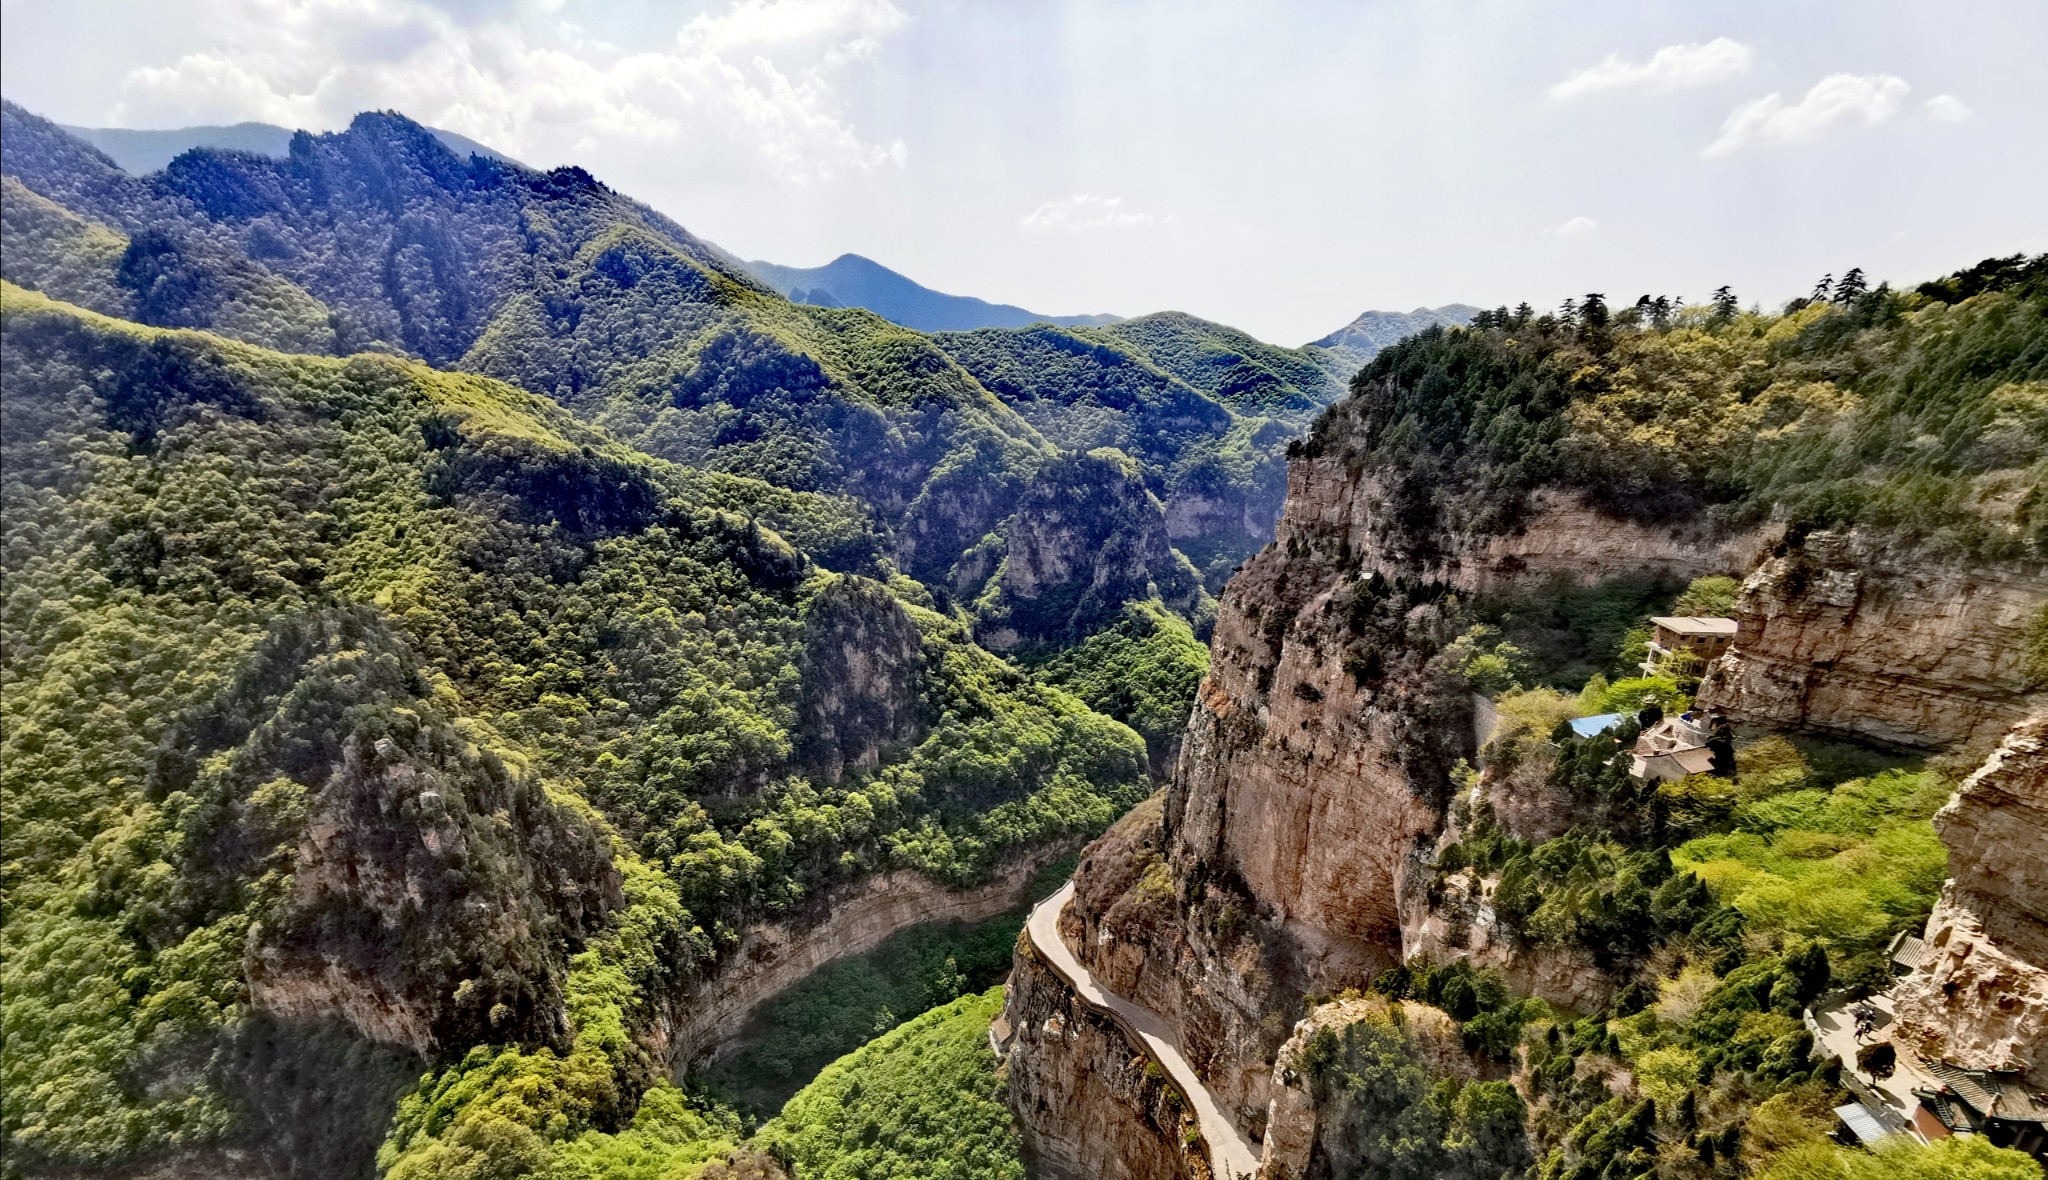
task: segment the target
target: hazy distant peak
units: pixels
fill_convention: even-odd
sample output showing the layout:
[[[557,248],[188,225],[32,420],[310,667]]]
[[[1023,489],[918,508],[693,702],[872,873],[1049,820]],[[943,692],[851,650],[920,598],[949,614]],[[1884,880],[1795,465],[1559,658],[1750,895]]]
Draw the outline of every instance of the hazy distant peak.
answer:
[[[1370,310],[1362,313],[1343,328],[1310,343],[1309,347],[1324,348],[1351,358],[1360,363],[1370,359],[1379,351],[1401,339],[1434,326],[1461,326],[1469,323],[1482,308],[1470,305],[1454,303],[1435,308],[1419,307],[1409,312]]]
[[[1045,315],[1012,305],[992,303],[975,297],[949,294],[930,289],[879,263],[858,254],[844,253],[821,267],[790,267],[759,260],[744,264],[757,277],[794,302],[826,306],[862,307],[906,327],[929,332],[1021,327],[1046,321],[1063,326],[1097,326],[1118,322],[1120,317],[1106,314],[1067,316]]]
[[[62,129],[100,151],[125,172],[138,177],[161,171],[176,157],[196,147],[248,152],[282,160],[288,155],[295,130],[263,122],[242,122],[228,125],[206,125],[167,129],[94,128],[59,124]],[[520,161],[452,131],[421,127],[462,160],[473,154],[525,168]],[[405,118],[386,112],[363,112],[351,123],[351,131],[366,119]]]

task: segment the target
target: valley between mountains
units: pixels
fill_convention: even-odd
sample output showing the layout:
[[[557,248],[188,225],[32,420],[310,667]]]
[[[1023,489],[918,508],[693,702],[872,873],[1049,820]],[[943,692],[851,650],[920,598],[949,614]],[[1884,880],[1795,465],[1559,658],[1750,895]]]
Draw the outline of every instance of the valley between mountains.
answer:
[[[1372,314],[1298,349],[1178,312],[1060,318],[933,291],[854,255],[808,270],[745,262],[574,166],[544,172],[385,111],[326,135],[259,127],[131,173],[82,137],[9,102],[0,129],[0,416],[5,1174],[10,1177],[758,1180],[1245,1180],[1960,1176],[2036,1180],[2048,1151],[2048,258],[1959,259],[1947,276],[1842,277],[1777,310],[1666,297]]]

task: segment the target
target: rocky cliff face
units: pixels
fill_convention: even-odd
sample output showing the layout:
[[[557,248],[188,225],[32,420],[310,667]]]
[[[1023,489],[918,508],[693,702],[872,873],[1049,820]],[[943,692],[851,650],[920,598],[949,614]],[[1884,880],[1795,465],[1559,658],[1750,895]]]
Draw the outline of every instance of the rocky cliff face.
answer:
[[[1348,1025],[1387,1013],[1389,1002],[1373,995],[1318,1004],[1294,1028],[1275,1056],[1273,1096],[1268,1108],[1259,1175],[1264,1180],[1284,1180],[1328,1174],[1331,1165],[1326,1152],[1319,1152],[1319,1143],[1337,1113],[1317,1102],[1309,1075],[1310,1045],[1320,1032],[1340,1032]],[[1455,1023],[1439,1010],[1421,1005],[1402,1005],[1399,1024],[1407,1047],[1425,1065],[1433,1077],[1469,1080],[1480,1073],[1461,1045]]]
[[[650,1033],[651,1048],[679,1074],[701,1066],[738,1047],[740,1033],[752,1012],[826,964],[871,950],[895,932],[928,922],[977,922],[1025,905],[1032,878],[1047,864],[1074,849],[1070,844],[1042,847],[997,869],[984,884],[968,890],[952,890],[916,872],[896,872],[866,878],[817,902],[785,921],[752,925],[712,972],[668,1001],[668,1018]]]
[[[1177,769],[1156,819],[1136,812],[1085,856],[1064,930],[1072,947],[1105,983],[1171,1021],[1195,1067],[1245,1131],[1260,1136],[1279,1100],[1272,1068],[1305,995],[1338,993],[1415,953],[1477,955],[1536,992],[1570,1005],[1604,996],[1604,983],[1577,961],[1538,961],[1506,944],[1430,925],[1420,891],[1428,855],[1444,830],[1450,769],[1472,753],[1471,698],[1435,653],[1454,636],[1455,607],[1446,597],[1649,571],[1681,578],[1743,566],[1770,542],[1767,532],[1722,533],[1703,527],[1654,528],[1606,518],[1572,495],[1540,493],[1520,531],[1510,535],[1439,535],[1421,552],[1401,533],[1399,497],[1370,471],[1354,470],[1341,456],[1309,454],[1292,462],[1288,503],[1274,542],[1244,566],[1224,594],[1212,643],[1212,667],[1198,697]],[[1033,1061],[1015,1066],[1013,1087],[1052,1086]],[[1019,1106],[1028,1128],[1045,1112]]]
[[[803,765],[834,782],[846,771],[875,769],[887,754],[915,743],[929,727],[919,698],[923,666],[921,633],[899,601],[882,585],[863,578],[841,576],[820,592],[807,608],[798,758]]]
[[[371,1041],[430,1055],[442,1045],[497,1037],[548,1036],[562,1033],[558,984],[564,966],[546,955],[567,922],[585,930],[621,901],[618,880],[602,840],[589,825],[542,800],[540,784],[497,775],[446,748],[408,751],[388,737],[366,746],[351,745],[321,794],[299,844],[289,902],[273,921],[253,934],[248,955],[249,1000],[256,1011],[286,1021],[346,1023]],[[492,813],[517,815],[517,822],[491,821]],[[492,864],[489,875],[461,866]]]
[[[1912,744],[1949,744],[2007,724],[2023,703],[2019,632],[2048,591],[2029,570],[1974,572],[1926,565],[1864,539],[1811,536],[1787,544],[1780,529],[1718,530],[1703,522],[1653,526],[1612,518],[1561,490],[1535,493],[1513,532],[1417,531],[1412,489],[1310,447],[1291,464],[1288,502],[1273,544],[1247,563],[1223,594],[1211,661],[1161,813],[1122,825],[1085,857],[1063,933],[1101,980],[1173,1022],[1191,1060],[1241,1127],[1286,1153],[1288,1094],[1274,1070],[1302,995],[1341,993],[1407,956],[1460,957],[1501,970],[1516,988],[1577,1008],[1609,999],[1615,985],[1584,955],[1532,952],[1496,932],[1483,889],[1449,890],[1434,903],[1422,896],[1430,855],[1447,828],[1449,767],[1473,753],[1469,698],[1436,654],[1458,626],[1453,599],[1648,572],[1683,580],[1712,572],[1757,570],[1744,594],[1745,644],[1709,690],[1747,719]],[[1025,1093],[1054,1084],[1027,1061],[1013,1084]],[[1046,1111],[1020,1105],[1027,1126]]]
[[[2024,667],[2027,626],[2048,596],[2048,570],[2035,563],[1958,558],[1891,544],[1861,532],[1816,533],[1786,545],[1759,565],[1745,583],[1738,607],[1741,635],[1731,653],[1718,662],[1702,691],[1701,700],[1725,709],[1738,721],[1803,729],[1924,750],[1991,742],[2048,698],[2030,688]]]
[[[1207,1156],[1194,1134],[1193,1119],[1156,1067],[1151,1067],[1112,1020],[1079,1001],[1058,976],[1022,949],[1008,983],[1005,1016],[1014,1023],[1008,1100],[1023,1122],[1026,1166],[1036,1180],[1212,1180]]]
[[[1952,875],[1925,930],[1930,956],[1922,968],[1905,977],[1895,989],[1899,1038],[1929,1055],[1972,1069],[2021,1071],[2037,1086],[2048,1087],[2048,834],[2048,712],[2022,722],[1935,818],[1936,826],[1949,849]]]
[[[1003,534],[1003,556],[977,606],[976,638],[995,651],[1013,651],[1048,642],[1073,642],[1110,624],[1124,604],[1156,596],[1183,615],[1192,614],[1206,597],[1194,569],[1170,547],[1164,509],[1145,487],[1138,465],[1115,451],[1100,450],[1056,459],[1039,472],[1025,490]]]

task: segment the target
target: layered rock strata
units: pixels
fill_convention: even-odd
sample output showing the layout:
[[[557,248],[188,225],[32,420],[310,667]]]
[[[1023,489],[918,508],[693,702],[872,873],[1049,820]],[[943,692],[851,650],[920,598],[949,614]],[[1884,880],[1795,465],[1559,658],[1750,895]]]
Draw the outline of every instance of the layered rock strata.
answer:
[[[1898,1023],[1894,1036],[1925,1055],[1971,1069],[2023,1072],[2036,1087],[2048,1088],[2048,712],[2022,722],[1934,819],[1949,851],[1952,875],[1926,927],[1927,954],[1922,966],[1902,979],[1894,991]]]
[[[1027,1169],[1036,1180],[1212,1180],[1212,1172],[1189,1110],[1158,1068],[1111,1018],[1081,1001],[1054,972],[1021,944],[1017,962],[1009,980],[1005,1012],[1012,1025],[1010,1103],[1021,1116]]]
[[[897,931],[932,922],[978,922],[1024,906],[1033,877],[1047,864],[1073,851],[1073,843],[1047,845],[999,867],[984,884],[965,890],[950,889],[916,872],[896,872],[865,878],[822,899],[785,921],[753,925],[714,971],[670,1000],[668,1018],[652,1032],[652,1046],[679,1074],[713,1061],[744,1043],[739,1033],[756,1010],[824,965],[871,950]]]
[[[1970,559],[1892,544],[1860,532],[1814,533],[1768,557],[1746,580],[1737,608],[1739,637],[1731,651],[1716,663],[1699,695],[1703,703],[1726,710],[1733,719],[1778,729],[1799,729],[1917,749],[1989,744],[2048,698],[2028,683],[2027,634],[2048,598],[2048,567],[2029,562]]]
[[[1570,492],[1532,493],[1511,529],[1470,534],[1448,526],[1430,491],[1342,454],[1342,421],[1302,447],[1290,464],[1288,502],[1273,543],[1245,565],[1223,594],[1205,679],[1160,813],[1134,815],[1084,855],[1062,932],[1098,979],[1172,1024],[1187,1056],[1243,1131],[1293,1159],[1305,1134],[1275,1067],[1304,996],[1340,994],[1406,957],[1462,958],[1500,970],[1515,988],[1573,1009],[1598,1007],[1618,985],[1585,954],[1529,949],[1497,931],[1482,882],[1450,882],[1439,899],[1426,894],[1449,822],[1451,766],[1475,753],[1471,697],[1438,653],[1463,623],[1462,600],[1647,574],[1674,580],[1754,570],[1742,596],[1744,634],[1703,696],[1752,722],[1906,745],[1952,745],[2007,727],[2025,707],[2022,632],[2048,592],[2031,568],[1916,564],[1912,555],[1857,536],[1787,536],[1780,526],[1723,531],[1704,521],[1652,525],[1611,518]],[[1954,1026],[1987,1063],[2040,1030],[1991,1003],[1975,1030]],[[1044,1123],[1045,1108],[1021,1106],[1032,1135],[1062,1137],[1071,1153],[1086,1155],[1085,1131]],[[1993,913],[1970,908],[1990,947],[1998,925],[2014,904],[2002,899]],[[1013,1091],[1055,1084],[1023,1060],[1013,1067]],[[1523,814],[1517,830],[1555,834],[1569,819]],[[2033,978],[2002,967],[2002,978],[2026,992]],[[1959,884],[1945,907],[1975,907]],[[2012,895],[1984,885],[1969,897]]]

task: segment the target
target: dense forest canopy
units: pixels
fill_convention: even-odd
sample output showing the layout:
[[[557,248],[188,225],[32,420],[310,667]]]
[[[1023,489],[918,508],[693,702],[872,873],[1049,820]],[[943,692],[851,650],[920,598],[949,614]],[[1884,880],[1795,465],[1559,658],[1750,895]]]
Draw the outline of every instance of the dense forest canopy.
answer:
[[[1383,351],[1353,379],[1351,394],[1303,446],[1339,449],[1361,462],[1395,462],[1405,473],[1404,510],[1416,525],[1437,521],[1492,531],[1513,526],[1537,486],[1584,488],[1606,510],[1647,520],[1700,515],[1732,524],[1776,517],[1801,531],[1860,523],[1934,542],[2000,555],[2040,554],[2048,543],[2048,460],[2048,260],[2015,255],[1901,292],[1852,272],[1772,315],[1743,310],[1725,287],[1709,305],[1680,309],[1661,296],[1615,312],[1595,293],[1540,315],[1527,306],[1481,313],[1467,330],[1431,329]]]
[[[251,1020],[250,993],[333,968],[401,1014],[379,1031],[450,1062],[430,1083],[429,1117],[400,1125],[395,1160],[541,1150],[629,1120],[658,1066],[635,1046],[664,989],[711,965],[745,926],[859,874],[898,866],[969,883],[1010,851],[1097,831],[1146,789],[1139,737],[974,647],[964,627],[873,582],[823,572],[749,511],[752,496],[800,514],[796,493],[690,472],[635,454],[531,394],[386,357],[310,358],[110,320],[8,285],[5,306],[7,988],[9,1154],[49,1166],[101,1163],[234,1137],[275,1112],[247,1060],[310,1053]],[[841,644],[877,625],[900,637],[904,673],[863,713],[830,719],[836,767],[878,749],[862,770],[821,775],[806,669],[829,675]],[[517,1091],[519,1144],[449,1148],[472,1118],[510,1119],[498,1096]],[[175,1060],[179,1081],[136,1092],[123,1080]]]

